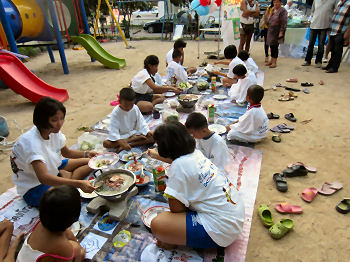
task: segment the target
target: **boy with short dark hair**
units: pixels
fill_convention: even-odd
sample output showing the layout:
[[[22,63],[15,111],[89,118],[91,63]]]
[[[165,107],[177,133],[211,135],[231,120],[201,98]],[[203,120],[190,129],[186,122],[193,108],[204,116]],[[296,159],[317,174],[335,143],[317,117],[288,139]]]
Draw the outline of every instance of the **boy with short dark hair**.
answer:
[[[257,84],[255,74],[254,75],[250,74],[247,75],[247,70],[245,66],[241,64],[237,65],[233,68],[232,73],[233,73],[235,78],[238,79],[236,84],[232,84],[232,85],[228,93],[229,96],[233,103],[236,103],[241,104],[245,102],[248,88],[252,85]]]
[[[179,50],[175,49],[172,54],[173,60],[168,64],[167,69],[167,82],[169,85],[173,84],[186,83],[188,80],[188,74],[184,68],[180,63],[182,55],[182,54]],[[173,83],[172,79],[177,80]]]
[[[192,112],[188,117],[186,121],[185,125],[190,134],[196,139],[196,148],[200,150],[204,155],[206,157],[210,160],[219,168],[223,170],[226,164],[229,159],[229,153],[227,145],[223,138],[218,134],[208,129],[208,123],[206,117],[202,114],[198,112]]]
[[[109,128],[109,135],[107,139],[102,143],[105,148],[116,148],[117,152],[124,150],[131,150],[131,147],[137,146],[139,145],[150,144],[154,142],[153,137],[146,122],[139,109],[135,104],[136,95],[132,88],[123,88],[120,92],[119,105],[115,107],[111,115],[111,122]]]
[[[248,70],[252,72],[257,73],[258,69],[258,67],[254,60],[250,57],[248,52],[245,50],[243,50],[239,52],[238,56],[245,64]]]
[[[269,121],[265,112],[260,103],[263,98],[264,94],[264,90],[261,86],[257,85],[251,85],[247,91],[246,100],[250,105],[247,110],[245,114],[240,117],[239,120],[227,127],[228,134],[227,139],[231,141],[252,142],[254,143],[266,137],[268,132],[269,126]]]
[[[166,55],[166,65],[168,66],[171,61],[173,61],[173,57],[172,57],[174,49],[175,50],[179,50],[181,52],[182,56],[180,60],[180,64],[183,65],[184,59],[184,48],[186,48],[187,44],[183,39],[177,39],[174,43],[173,48],[171,50],[170,49]]]

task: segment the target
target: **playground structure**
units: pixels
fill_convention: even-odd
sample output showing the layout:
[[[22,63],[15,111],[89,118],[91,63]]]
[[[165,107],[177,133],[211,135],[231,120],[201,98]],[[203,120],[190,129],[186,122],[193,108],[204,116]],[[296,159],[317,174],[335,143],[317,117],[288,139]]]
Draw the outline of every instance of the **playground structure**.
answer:
[[[33,46],[37,45],[46,46],[48,51],[51,62],[54,63],[55,59],[51,48],[52,44],[58,47],[64,73],[69,74],[68,66],[64,50],[64,43],[69,43],[73,40],[82,44],[90,56],[92,61],[97,60],[107,67],[117,69],[119,69],[125,66],[125,60],[117,58],[113,56],[103,49],[97,41],[91,41],[91,36],[87,36],[90,32],[85,11],[83,0],[0,0],[0,16],[1,20],[0,29],[0,47],[11,51],[16,54],[19,54],[17,46]],[[20,65],[21,61],[12,55],[0,53],[0,79],[10,88],[34,102],[39,101],[36,95],[42,96],[49,96],[61,99],[68,99],[68,94],[62,97],[57,95],[59,92],[46,83],[37,81],[34,74],[24,66]],[[20,89],[15,87],[15,82],[8,79],[11,77],[15,79],[27,80],[16,83],[22,85]]]

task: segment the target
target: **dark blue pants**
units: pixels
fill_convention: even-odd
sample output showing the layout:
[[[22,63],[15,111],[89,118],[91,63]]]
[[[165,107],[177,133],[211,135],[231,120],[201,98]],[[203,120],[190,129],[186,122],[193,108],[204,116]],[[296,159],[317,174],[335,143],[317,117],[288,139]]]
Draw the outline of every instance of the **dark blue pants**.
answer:
[[[309,43],[306,56],[305,59],[306,62],[311,63],[311,60],[313,56],[313,52],[314,46],[317,38],[318,36],[318,49],[315,62],[316,64],[318,63],[322,63],[322,60],[324,52],[324,47],[327,33],[327,29],[310,29]]]
[[[329,41],[330,39],[330,45],[331,57],[326,67],[328,70],[332,69],[337,72],[341,62],[342,58],[344,41],[344,34],[336,34],[338,35],[334,35],[330,36]]]

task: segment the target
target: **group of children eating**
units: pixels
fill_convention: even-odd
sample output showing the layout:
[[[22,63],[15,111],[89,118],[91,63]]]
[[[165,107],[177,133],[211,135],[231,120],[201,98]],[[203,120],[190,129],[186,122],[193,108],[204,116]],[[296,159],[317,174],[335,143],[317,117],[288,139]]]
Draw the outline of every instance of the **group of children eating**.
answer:
[[[226,247],[236,239],[242,230],[245,215],[243,202],[234,186],[226,175],[225,168],[231,158],[226,142],[219,134],[209,130],[207,118],[199,112],[190,113],[184,125],[177,121],[171,121],[161,125],[151,132],[142,114],[152,112],[153,106],[164,101],[163,92],[172,91],[178,94],[181,90],[174,84],[187,78],[187,74],[193,72],[192,68],[186,71],[182,66],[186,44],[183,40],[178,40],[166,56],[168,77],[165,85],[158,73],[159,58],[153,55],[147,56],[144,62],[144,69],[137,73],[131,82],[131,86],[120,90],[119,105],[115,107],[111,115],[108,138],[103,142],[103,147],[117,151],[128,150],[135,146],[157,144],[157,149],[148,149],[148,156],[170,163],[167,185],[165,195],[169,199],[170,212],[164,212],[151,221],[151,229],[161,247],[170,247],[181,245],[198,248]],[[31,206],[40,208],[40,222],[26,239],[17,261],[39,261],[45,257],[57,258],[67,261],[80,261],[84,256],[84,252],[68,228],[78,219],[80,212],[80,197],[76,187],[87,193],[93,192],[95,188],[90,181],[84,180],[92,171],[88,165],[89,158],[95,156],[97,152],[71,150],[65,145],[66,140],[61,131],[65,118],[66,110],[62,103],[52,98],[43,98],[35,107],[33,115],[34,126],[20,137],[14,146],[11,155],[11,164],[13,172],[13,180],[16,185],[18,194]],[[237,55],[236,47],[231,45],[225,48],[225,56],[228,60],[221,62],[229,64],[229,73],[223,77],[223,84],[230,88],[229,94],[233,103],[250,103],[246,113],[235,122],[226,127],[228,132],[227,139],[248,142],[256,142],[267,136],[269,121],[261,105],[264,91],[249,74],[255,74],[257,67],[253,60],[244,52]]]

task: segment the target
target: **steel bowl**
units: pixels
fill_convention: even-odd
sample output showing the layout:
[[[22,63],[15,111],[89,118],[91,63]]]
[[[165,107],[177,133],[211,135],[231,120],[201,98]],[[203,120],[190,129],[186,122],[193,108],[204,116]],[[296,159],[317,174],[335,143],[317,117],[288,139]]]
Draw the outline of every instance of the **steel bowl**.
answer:
[[[134,173],[128,170],[124,169],[114,169],[103,173],[94,180],[94,186],[99,188],[104,187],[101,189],[105,188],[104,181],[113,175],[120,174],[124,175],[125,176],[127,181],[126,184],[117,189],[114,190],[95,190],[96,194],[108,200],[113,201],[118,201],[122,199],[135,187],[136,183],[136,177]]]
[[[191,108],[195,105],[198,100],[198,96],[194,95],[190,95],[192,96],[194,97],[191,99],[185,98],[186,96],[190,96],[189,95],[183,94],[184,95],[179,95],[178,98],[179,103],[181,104],[183,108]]]

